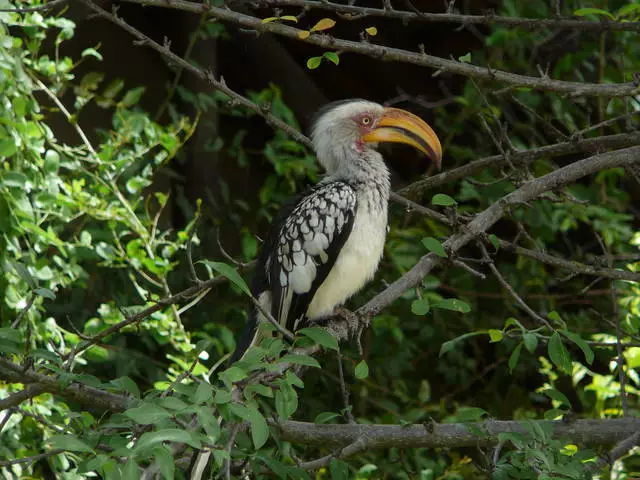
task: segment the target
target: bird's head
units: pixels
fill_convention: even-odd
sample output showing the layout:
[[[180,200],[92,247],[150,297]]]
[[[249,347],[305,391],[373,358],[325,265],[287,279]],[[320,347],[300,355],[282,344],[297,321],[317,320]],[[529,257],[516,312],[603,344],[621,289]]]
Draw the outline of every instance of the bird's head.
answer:
[[[427,155],[440,168],[442,149],[440,142],[432,128],[418,116],[400,109],[384,107],[376,103],[364,100],[344,100],[329,104],[318,113],[312,129],[312,141],[320,162],[330,174],[337,171],[343,162],[368,150],[375,150],[379,142],[396,142],[410,145]]]

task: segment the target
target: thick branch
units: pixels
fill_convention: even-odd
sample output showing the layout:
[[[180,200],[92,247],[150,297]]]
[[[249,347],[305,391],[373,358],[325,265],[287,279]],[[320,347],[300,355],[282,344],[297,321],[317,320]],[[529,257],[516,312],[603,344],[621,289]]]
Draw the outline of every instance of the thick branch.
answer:
[[[501,218],[506,214],[509,208],[534,199],[543,193],[573,182],[582,177],[605,169],[633,164],[640,161],[640,146],[624,149],[593,156],[571,164],[528,182],[513,192],[507,195],[476,216],[463,231],[450,236],[443,244],[445,251],[454,254],[474,238],[482,235]],[[434,254],[424,255],[414,267],[359,309],[360,314],[371,315],[375,314],[401,296],[404,291],[417,285],[442,259]]]
[[[620,149],[640,144],[640,132],[624,134],[619,134],[566,142],[546,146],[530,150],[511,152],[509,160],[514,166],[526,164],[541,158],[551,158],[576,153],[597,153],[610,149]],[[494,155],[473,161],[452,170],[446,171],[430,177],[425,177],[400,190],[398,194],[414,198],[429,190],[470,176],[489,168],[494,168],[507,164],[507,159],[502,155]]]
[[[255,0],[256,5],[272,6],[286,6],[299,7],[307,9],[318,9],[352,15],[352,19],[345,15],[341,17],[347,20],[368,17],[381,17],[398,19],[404,22],[410,21],[440,23],[455,23],[465,25],[500,25],[521,28],[528,30],[548,29],[562,29],[566,28],[600,32],[604,30],[615,31],[640,31],[640,22],[596,21],[572,18],[565,18],[549,19],[510,17],[495,15],[471,15],[447,13],[413,12],[409,11],[381,9],[358,6],[350,4],[343,4],[327,1],[305,0]]]
[[[360,439],[366,439],[367,448],[453,448],[497,445],[499,433],[512,432],[527,433],[521,421],[500,421],[488,420],[483,422],[468,424],[433,424],[408,426],[396,425],[364,425],[342,424],[320,425],[306,422],[290,421],[274,425],[279,431],[282,439],[293,443],[334,448],[344,447],[355,443]],[[635,418],[619,419],[578,420],[573,422],[555,421],[536,421],[537,423],[552,424],[555,437],[565,437],[578,444],[599,445],[610,445],[630,437],[640,430],[640,419]],[[481,437],[473,433],[477,429],[484,433]]]
[[[442,58],[422,53],[417,53],[390,47],[377,45],[367,42],[359,42],[336,38],[326,34],[313,33],[302,40],[299,35],[305,30],[274,22],[262,23],[261,19],[227,9],[213,7],[206,4],[198,4],[184,0],[172,0],[168,3],[164,0],[124,0],[131,3],[177,9],[197,13],[208,13],[211,17],[265,33],[271,33],[322,47],[328,49],[361,54],[385,61],[394,61],[422,66],[473,78],[495,81],[514,87],[525,87],[578,96],[595,96],[610,97],[629,96],[640,92],[640,88],[634,82],[614,84],[599,84],[554,80],[547,77],[532,77]],[[88,0],[81,0],[95,10],[100,9]]]
[[[76,382],[67,383],[52,376],[41,374],[29,369],[25,370],[22,366],[13,363],[3,358],[0,358],[0,378],[10,382],[17,383],[27,384],[40,393],[47,392],[60,395],[67,398],[70,398],[83,404],[111,411],[119,411],[126,410],[133,401],[128,397],[108,392]]]

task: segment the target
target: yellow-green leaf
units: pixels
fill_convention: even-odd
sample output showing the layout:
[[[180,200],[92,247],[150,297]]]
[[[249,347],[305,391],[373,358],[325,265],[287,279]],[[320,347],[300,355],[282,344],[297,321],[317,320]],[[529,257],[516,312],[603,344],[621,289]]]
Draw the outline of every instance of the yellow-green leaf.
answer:
[[[302,40],[307,39],[310,35],[310,31],[304,30],[303,30],[298,33],[298,38]]]
[[[310,32],[323,31],[332,28],[336,23],[335,21],[329,18],[324,18],[319,21],[311,28]]]
[[[376,27],[369,27],[365,29],[365,31],[366,33],[371,36],[376,36],[378,32]]]
[[[281,17],[280,16],[280,20],[286,21],[290,21],[296,23],[298,22],[298,18],[292,15],[286,15]]]
[[[307,64],[306,64],[308,69],[314,69],[318,67],[321,63],[322,59],[322,57],[312,57],[307,60]]]

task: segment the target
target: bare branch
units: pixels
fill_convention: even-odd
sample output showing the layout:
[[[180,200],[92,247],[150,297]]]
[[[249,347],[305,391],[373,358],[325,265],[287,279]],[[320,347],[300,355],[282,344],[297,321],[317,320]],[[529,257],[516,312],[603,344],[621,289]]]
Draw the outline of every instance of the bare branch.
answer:
[[[640,87],[633,82],[614,84],[605,84],[574,82],[551,79],[547,77],[533,77],[442,58],[422,53],[416,53],[391,47],[376,45],[369,42],[359,42],[336,38],[326,34],[312,34],[301,40],[300,35],[304,30],[275,22],[264,23],[258,18],[223,8],[214,7],[185,0],[173,0],[169,2],[162,0],[124,0],[131,3],[175,9],[199,13],[207,11],[211,17],[265,33],[271,33],[329,49],[361,54],[383,61],[394,61],[432,68],[442,72],[448,72],[473,78],[499,82],[512,87],[525,87],[575,96],[591,96],[614,97],[635,95],[640,91]],[[154,46],[148,38],[118,18],[114,21],[132,33],[135,30],[139,39],[165,55],[182,59],[159,45]],[[88,0],[79,0],[104,16],[108,15],[115,18]],[[189,65],[189,70],[198,72],[198,69]]]
[[[549,19],[510,17],[495,15],[470,15],[447,13],[413,12],[408,11],[380,9],[358,6],[350,4],[341,4],[328,1],[304,0],[256,0],[255,4],[263,6],[293,6],[308,9],[318,9],[352,15],[359,19],[365,17],[382,17],[398,19],[404,22],[412,21],[438,23],[458,23],[464,26],[473,25],[501,25],[529,30],[552,29],[573,29],[599,32],[604,30],[617,31],[640,31],[640,22],[598,21],[581,20],[573,18],[559,18]],[[351,17],[345,15],[344,17],[347,21]]]
[[[490,257],[485,247],[482,243],[478,242],[478,244],[483,254],[483,257],[488,264],[492,272],[498,281],[502,286],[526,312],[530,316],[536,321],[552,330],[553,328],[546,318],[544,318],[535,312],[520,296],[506,280],[499,271]]]
[[[525,151],[518,151],[511,153],[510,161],[515,165],[527,164],[540,158],[551,158],[579,152],[586,153],[598,153],[610,149],[620,149],[640,144],[640,132],[605,136],[589,139],[559,143]],[[502,155],[494,155],[470,162],[460,167],[440,173],[431,177],[425,177],[405,187],[397,193],[414,199],[428,190],[468,177],[486,169],[499,167],[508,163]]]

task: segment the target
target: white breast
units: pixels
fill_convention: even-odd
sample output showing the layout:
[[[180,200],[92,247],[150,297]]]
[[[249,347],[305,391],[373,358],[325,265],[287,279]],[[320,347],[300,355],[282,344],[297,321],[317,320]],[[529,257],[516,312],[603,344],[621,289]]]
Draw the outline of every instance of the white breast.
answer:
[[[354,223],[351,233],[340,252],[333,267],[325,280],[316,292],[307,310],[307,318],[311,319],[332,314],[335,307],[342,304],[372,279],[378,267],[383,252],[387,228],[387,209],[369,209],[364,202],[360,202],[355,216]]]

